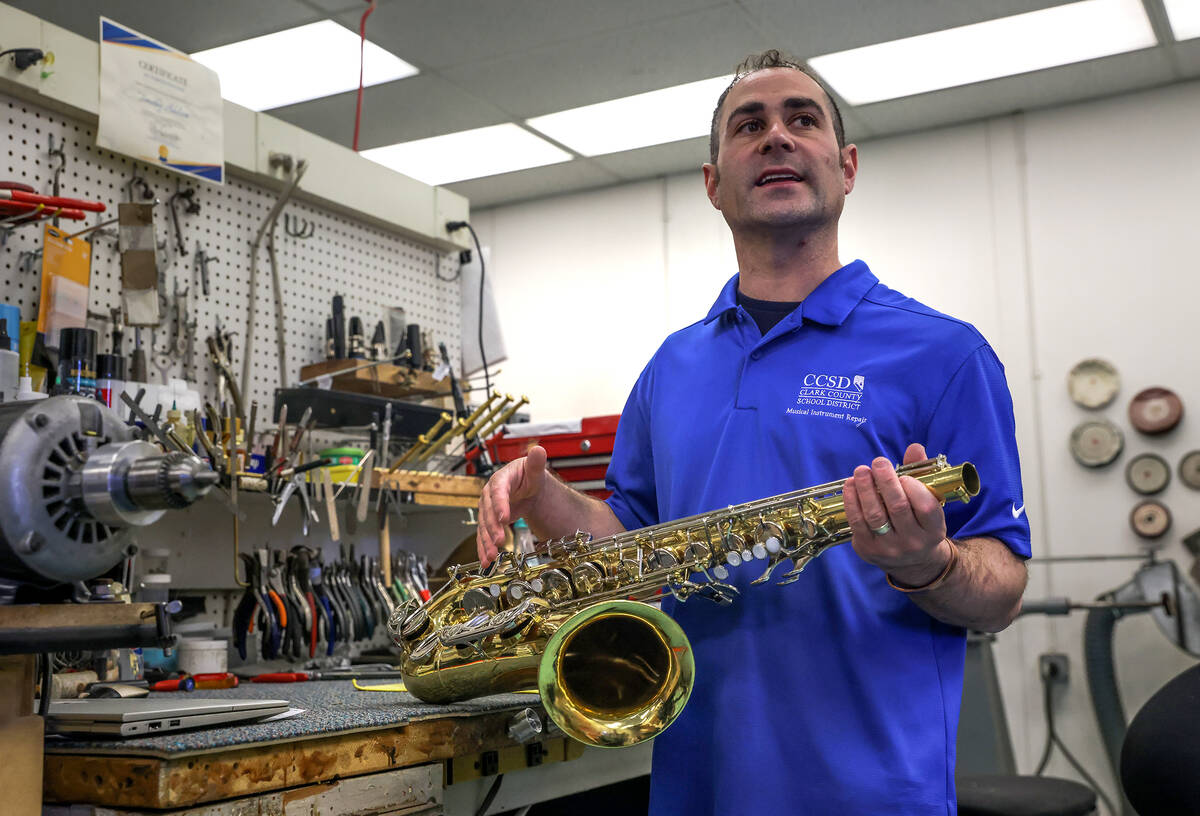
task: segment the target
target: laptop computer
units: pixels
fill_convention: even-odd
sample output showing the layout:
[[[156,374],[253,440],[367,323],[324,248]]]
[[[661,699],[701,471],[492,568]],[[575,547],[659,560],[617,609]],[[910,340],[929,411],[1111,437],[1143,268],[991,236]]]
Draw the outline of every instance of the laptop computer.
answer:
[[[55,733],[121,736],[144,736],[205,726],[219,725],[266,718],[285,712],[290,708],[287,700],[245,700],[192,698],[176,700],[156,698],[101,698],[61,700],[51,702],[46,722],[48,730]]]

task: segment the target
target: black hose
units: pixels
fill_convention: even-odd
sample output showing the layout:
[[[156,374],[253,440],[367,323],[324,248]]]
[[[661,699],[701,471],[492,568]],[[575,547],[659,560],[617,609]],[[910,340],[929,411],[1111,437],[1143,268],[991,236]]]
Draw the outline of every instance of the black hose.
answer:
[[[1043,753],[1034,775],[1041,777],[1049,760],[1052,747],[1057,746],[1069,764],[1084,780],[1087,785],[1104,803],[1109,814],[1116,816],[1118,812],[1110,799],[1099,784],[1088,772],[1058,736],[1053,716],[1052,693],[1052,675],[1042,674],[1041,679],[1043,686],[1043,707],[1047,730],[1047,736]]]
[[[1127,727],[1127,723],[1117,683],[1113,650],[1113,638],[1116,621],[1124,614],[1119,610],[1114,608],[1089,609],[1084,628],[1084,652],[1086,673],[1096,719],[1113,772],[1120,789],[1120,755]],[[1122,813],[1126,816],[1135,816],[1135,812],[1121,789]]]

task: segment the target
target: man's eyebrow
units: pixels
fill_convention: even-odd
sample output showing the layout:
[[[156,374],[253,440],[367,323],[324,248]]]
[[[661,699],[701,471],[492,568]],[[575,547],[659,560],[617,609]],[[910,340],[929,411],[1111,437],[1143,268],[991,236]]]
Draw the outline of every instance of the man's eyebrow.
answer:
[[[794,110],[801,109],[812,109],[824,114],[824,109],[818,101],[809,97],[789,97],[783,101],[782,106],[786,109]],[[733,110],[727,119],[727,126],[737,117],[750,114],[760,113],[766,108],[762,102],[752,101],[744,103]]]

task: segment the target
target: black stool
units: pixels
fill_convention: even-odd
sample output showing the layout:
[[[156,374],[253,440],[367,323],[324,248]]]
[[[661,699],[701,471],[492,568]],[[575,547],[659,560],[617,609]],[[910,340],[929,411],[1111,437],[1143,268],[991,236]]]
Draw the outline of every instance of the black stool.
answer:
[[[1096,794],[1085,785],[1068,780],[1048,777],[996,775],[959,775],[956,779],[959,816],[1089,816],[1096,812]]]
[[[1200,680],[1200,665],[1182,672],[1153,695],[1132,720],[1125,737],[1120,758],[1121,781],[1128,799],[1142,816],[1191,816],[1200,812]]]

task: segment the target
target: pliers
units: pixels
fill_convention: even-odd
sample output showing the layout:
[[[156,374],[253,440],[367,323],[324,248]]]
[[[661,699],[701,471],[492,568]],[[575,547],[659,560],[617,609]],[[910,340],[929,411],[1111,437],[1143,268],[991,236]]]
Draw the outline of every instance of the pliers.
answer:
[[[282,653],[294,660],[301,658],[304,639],[303,615],[290,593],[283,575],[284,570],[283,555],[282,551],[272,551],[273,563],[268,572],[268,580],[272,597],[285,611],[281,618],[281,627],[283,631]]]
[[[319,517],[309,498],[306,477],[303,472],[296,472],[287,482],[275,499],[275,509],[271,520],[272,527],[276,526],[288,501],[293,494],[298,494],[302,513],[302,529],[305,536],[309,535],[309,521],[319,522]],[[312,466],[320,467],[319,461]]]
[[[258,620],[262,635],[261,650],[263,658],[272,659],[278,654],[281,638],[280,615],[283,611],[281,602],[278,607],[271,597],[258,559],[251,554],[239,553],[246,575],[247,586],[234,613],[233,626],[235,647],[242,660],[246,658],[247,633],[253,630],[256,607],[259,611]]]
[[[312,553],[307,547],[299,546],[292,548],[292,554],[289,559],[289,574],[297,593],[308,607],[310,624],[309,637],[309,658],[315,657],[317,645],[320,635],[319,630],[323,627],[327,644],[326,655],[332,655],[335,641],[331,613],[322,601],[318,599],[313,586],[311,577],[312,569]]]

